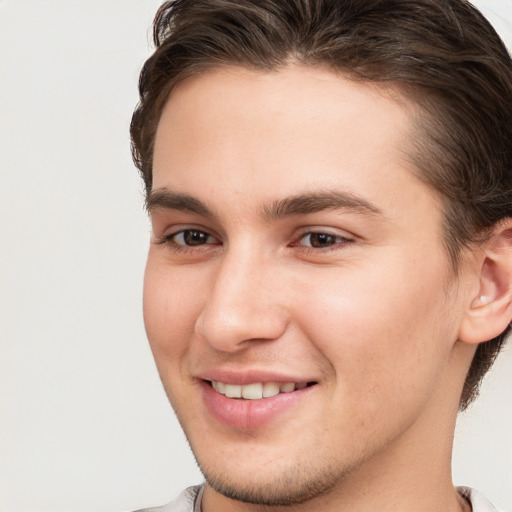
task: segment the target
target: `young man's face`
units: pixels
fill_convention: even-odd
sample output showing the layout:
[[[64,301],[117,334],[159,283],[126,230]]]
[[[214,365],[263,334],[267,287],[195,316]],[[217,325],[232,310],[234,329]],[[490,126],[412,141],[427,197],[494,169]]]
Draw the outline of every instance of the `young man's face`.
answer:
[[[154,151],[154,178],[150,210],[154,227],[145,280],[144,312],[148,335],[163,384],[207,479],[217,488],[240,499],[270,504],[299,502],[329,490],[363,472],[369,477],[400,463],[406,469],[414,457],[428,459],[450,428],[462,382],[456,359],[458,330],[465,300],[464,287],[458,287],[442,244],[441,201],[413,173],[406,155],[413,132],[405,109],[379,88],[349,81],[328,71],[291,66],[273,74],[237,69],[216,70],[184,81],[172,92],[159,124]]]

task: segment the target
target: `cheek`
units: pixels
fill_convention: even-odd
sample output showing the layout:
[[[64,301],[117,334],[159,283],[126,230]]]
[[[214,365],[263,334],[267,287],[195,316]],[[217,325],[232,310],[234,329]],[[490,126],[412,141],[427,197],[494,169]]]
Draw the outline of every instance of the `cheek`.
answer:
[[[454,332],[453,321],[447,318],[446,298],[444,291],[443,271],[439,268],[425,268],[423,273],[414,265],[407,266],[407,262],[394,259],[393,265],[387,265],[383,258],[376,267],[367,266],[363,269],[337,269],[326,287],[318,288],[302,284],[307,291],[297,313],[302,328],[318,349],[329,361],[337,375],[337,383],[350,391],[351,396],[355,396],[378,389],[389,397],[406,389],[412,392],[416,389],[435,385],[435,380],[448,360],[451,338]]]
[[[194,332],[195,323],[200,309],[201,296],[199,292],[201,287],[196,286],[194,274],[177,272],[168,265],[152,259],[150,254],[146,268],[144,283],[144,296],[143,303],[144,321],[149,342],[155,358],[156,363],[159,368],[166,362],[175,361],[185,354]]]

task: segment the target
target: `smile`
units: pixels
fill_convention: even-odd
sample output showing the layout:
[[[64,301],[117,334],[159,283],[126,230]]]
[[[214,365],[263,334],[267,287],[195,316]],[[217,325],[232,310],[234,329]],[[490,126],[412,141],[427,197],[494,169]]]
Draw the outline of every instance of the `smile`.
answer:
[[[202,392],[203,402],[210,418],[232,429],[243,430],[261,428],[290,411],[302,403],[307,403],[308,398],[318,386],[318,382],[274,380],[256,382],[249,380],[245,380],[246,383],[234,383],[233,380],[240,382],[240,377],[231,379],[227,382],[219,380],[203,379],[198,380]]]
[[[288,382],[284,383],[270,382],[251,383],[245,385],[231,384],[218,381],[209,381],[215,391],[229,398],[237,398],[249,400],[258,400],[264,398],[269,398],[277,395],[281,393],[287,393],[306,388],[309,384],[306,382]]]

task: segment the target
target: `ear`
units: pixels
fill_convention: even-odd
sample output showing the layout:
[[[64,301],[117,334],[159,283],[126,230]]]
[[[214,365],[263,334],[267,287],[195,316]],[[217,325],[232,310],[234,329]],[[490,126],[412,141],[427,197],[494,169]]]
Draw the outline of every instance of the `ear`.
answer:
[[[496,224],[492,230],[490,237],[478,248],[481,252],[478,262],[478,270],[475,278],[477,281],[472,290],[479,290],[471,295],[461,326],[458,339],[467,343],[476,344],[490,340],[501,334],[508,326],[512,320],[512,217]]]

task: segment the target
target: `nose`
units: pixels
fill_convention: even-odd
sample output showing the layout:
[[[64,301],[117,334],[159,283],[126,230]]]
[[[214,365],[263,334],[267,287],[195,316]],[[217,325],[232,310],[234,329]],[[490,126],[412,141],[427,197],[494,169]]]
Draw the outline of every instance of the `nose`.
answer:
[[[272,264],[253,254],[233,254],[225,255],[214,271],[210,290],[207,294],[203,308],[196,322],[195,333],[217,350],[225,352],[236,352],[252,345],[256,341],[268,341],[278,339],[285,331],[288,324],[288,310],[279,298],[283,294],[276,282],[276,269],[272,270]]]

